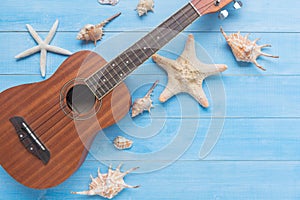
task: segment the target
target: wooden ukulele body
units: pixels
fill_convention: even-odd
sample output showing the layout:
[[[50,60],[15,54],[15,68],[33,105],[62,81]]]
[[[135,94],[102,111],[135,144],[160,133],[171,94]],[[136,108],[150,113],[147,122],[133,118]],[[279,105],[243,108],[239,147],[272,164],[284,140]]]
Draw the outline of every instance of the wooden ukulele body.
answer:
[[[65,113],[63,108],[68,108],[61,99],[63,89],[74,80],[82,80],[90,75],[106,64],[105,60],[97,54],[89,51],[81,51],[71,56],[63,63],[52,77],[42,82],[18,86],[4,91],[0,95],[0,108],[2,112],[0,116],[0,126],[1,130],[0,139],[0,161],[3,168],[16,180],[22,184],[31,188],[43,189],[55,186],[61,183],[69,177],[80,167],[86,156],[91,143],[98,131],[113,124],[127,114],[130,107],[131,101],[129,92],[126,86],[122,83],[102,99],[101,106],[93,116],[77,120],[73,119]],[[15,129],[9,119],[15,116],[19,116],[23,117],[39,139],[47,148],[51,155],[49,162],[45,165],[35,156],[28,152],[20,141]],[[100,101],[96,100],[96,104],[100,105]]]

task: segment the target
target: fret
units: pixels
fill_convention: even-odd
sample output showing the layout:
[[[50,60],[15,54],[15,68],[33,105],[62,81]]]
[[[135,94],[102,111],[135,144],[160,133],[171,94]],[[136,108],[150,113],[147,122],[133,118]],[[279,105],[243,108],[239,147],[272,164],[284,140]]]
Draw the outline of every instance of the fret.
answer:
[[[118,80],[116,78],[120,79],[119,78],[119,72],[115,70],[115,68],[110,65],[109,67],[110,67],[115,74],[115,75],[113,76],[114,80]],[[119,69],[121,70],[120,66]],[[119,66],[119,65],[118,64],[118,66]],[[116,82],[117,84],[117,81]]]
[[[120,71],[122,71],[124,70],[120,67],[122,66],[118,64],[116,65],[115,63],[111,63],[110,67],[113,68],[113,69],[117,74],[120,73],[115,70],[115,67],[118,67]]]
[[[139,66],[142,62],[139,57],[132,49],[128,49],[124,54],[129,58],[130,62],[131,66],[132,65],[129,69],[128,65],[127,68],[130,70],[128,71],[129,73]],[[122,57],[121,55],[120,57]]]
[[[105,91],[102,87],[98,87],[96,91],[100,92],[102,91],[104,95],[106,93],[106,89]],[[101,88],[101,91],[100,90]]]
[[[139,56],[135,53],[135,49],[134,51],[131,47],[130,50],[129,48],[130,52],[132,52],[135,57],[139,62],[139,63],[143,63]]]
[[[136,66],[134,62],[133,63],[129,56],[125,53],[124,53],[118,57],[120,57],[120,58],[123,62],[124,64],[125,62],[124,66],[126,69],[126,73],[130,73],[133,69],[132,69],[129,67],[131,63],[132,64],[133,64],[135,69]],[[124,72],[123,73],[124,75]]]
[[[157,50],[153,50],[153,48],[152,44],[149,42],[147,42],[147,38],[151,36],[149,34],[148,37],[145,37],[141,39],[142,45],[143,47],[144,45],[144,50],[145,50],[148,57],[149,57],[155,53],[158,49]],[[150,45],[148,44],[150,43]]]
[[[95,84],[91,82],[91,79],[87,79],[89,80],[86,80],[86,83],[89,88],[93,91],[97,90],[96,85]]]
[[[99,87],[105,86],[106,89],[110,89],[109,88],[105,82],[107,81],[105,81],[106,79],[101,78],[104,77],[104,73],[103,75],[102,71],[98,71],[100,72],[95,74],[95,75],[97,78],[97,90],[99,86],[101,86]],[[99,73],[101,73],[101,74],[99,77]],[[95,80],[94,76],[93,77]]]
[[[104,80],[102,81],[110,85],[111,86],[107,88],[110,88],[114,86],[114,85],[111,80],[113,80],[113,75],[109,72],[107,68],[105,68],[104,71],[106,73],[103,73],[104,77],[102,80]]]
[[[124,60],[121,58],[121,54],[119,57],[115,59],[116,66],[117,64],[119,69],[120,69],[121,73],[123,73],[123,74],[128,72],[131,71],[125,64],[126,61],[122,61]],[[117,72],[118,75],[120,72]]]
[[[166,44],[172,39],[180,32],[191,23],[200,16],[190,3],[178,11],[155,29],[142,38],[137,42],[121,54],[114,59],[109,63],[94,74],[85,80],[85,81],[89,87],[99,100],[110,91],[122,81],[134,70],[162,47]]]
[[[195,16],[195,18],[198,14],[194,12],[193,13],[192,16],[190,16],[187,16],[186,12],[181,11],[183,14],[186,20],[188,20],[188,22],[189,24],[193,22],[194,21],[193,18],[194,17],[192,17],[194,14]]]

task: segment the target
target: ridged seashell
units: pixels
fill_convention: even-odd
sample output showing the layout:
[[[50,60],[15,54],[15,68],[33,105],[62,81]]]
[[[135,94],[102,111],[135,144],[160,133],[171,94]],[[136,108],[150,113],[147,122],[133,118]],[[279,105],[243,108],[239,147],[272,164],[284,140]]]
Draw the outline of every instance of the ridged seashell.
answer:
[[[105,4],[104,5],[106,4],[113,5],[113,6],[117,4],[119,1],[120,0],[99,0],[97,1],[101,4]]]
[[[132,106],[132,117],[134,117],[146,111],[150,112],[150,110],[153,106],[152,105],[151,95],[154,89],[158,83],[159,81],[157,80],[152,86],[147,93],[143,98],[137,98],[134,102]]]
[[[147,14],[148,11],[152,11],[153,13],[154,9],[153,10],[154,6],[154,0],[140,0],[138,4],[136,9],[138,13],[139,16],[141,16],[145,14]]]
[[[131,186],[126,184],[123,179],[126,175],[135,170],[139,168],[138,167],[130,169],[129,170],[125,172],[121,172],[120,170],[121,166],[121,163],[116,169],[115,171],[111,169],[111,165],[109,168],[107,174],[101,174],[100,169],[98,169],[98,177],[94,178],[91,176],[92,181],[89,186],[89,190],[88,191],[76,192],[71,192],[72,194],[89,195],[97,195],[110,199],[117,195],[117,194],[125,188],[137,188],[140,186]]]
[[[99,24],[96,25],[90,24],[85,25],[80,31],[77,36],[77,39],[80,40],[90,41],[94,41],[95,47],[97,42],[97,41],[102,39],[103,33],[103,28],[106,24],[120,15],[122,13],[119,13],[105,20]]]
[[[133,143],[134,142],[126,138],[121,136],[117,136],[114,140],[113,142],[115,147],[120,150],[128,149],[132,147]]]
[[[241,32],[230,34],[232,35],[227,35],[223,30],[221,27],[221,31],[226,40],[228,44],[231,48],[234,55],[237,61],[250,62],[254,64],[259,68],[265,71],[265,69],[257,63],[256,59],[260,56],[265,56],[275,58],[279,58],[279,56],[275,56],[261,52],[262,48],[267,47],[271,47],[271,44],[259,45],[256,44],[259,39],[255,39],[254,41],[250,41],[248,38],[249,34],[245,35],[247,36],[243,36],[239,33]]]

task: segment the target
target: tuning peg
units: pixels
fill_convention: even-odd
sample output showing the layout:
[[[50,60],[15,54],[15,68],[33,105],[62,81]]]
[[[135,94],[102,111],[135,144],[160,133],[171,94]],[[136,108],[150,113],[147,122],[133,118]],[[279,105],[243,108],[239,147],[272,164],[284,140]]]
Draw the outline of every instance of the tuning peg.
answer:
[[[238,1],[234,0],[234,6],[233,4],[234,9],[238,10],[238,9],[242,8],[243,4],[241,1]]]
[[[222,0],[215,0],[215,6],[219,6],[221,1]]]
[[[227,18],[229,14],[227,10],[223,10],[219,13],[218,18],[222,20]]]

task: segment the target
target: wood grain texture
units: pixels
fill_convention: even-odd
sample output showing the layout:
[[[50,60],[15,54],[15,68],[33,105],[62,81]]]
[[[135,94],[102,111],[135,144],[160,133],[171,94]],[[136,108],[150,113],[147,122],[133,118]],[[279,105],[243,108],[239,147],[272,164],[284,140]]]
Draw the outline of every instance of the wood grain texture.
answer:
[[[64,86],[74,79],[85,79],[106,63],[98,54],[88,51],[81,51],[69,57],[51,78],[39,83],[29,84],[19,86],[6,90],[1,93],[0,100],[1,110],[5,111],[0,117],[2,133],[0,139],[1,154],[0,159],[1,164],[6,171],[19,182],[31,188],[42,189],[56,186],[61,183],[74,173],[83,162],[91,143],[98,131],[113,124],[124,116],[128,112],[130,103],[130,97],[125,85],[123,84],[119,86],[102,99],[101,107],[99,111],[95,108],[95,114],[85,119],[75,120],[69,117],[63,112],[65,105],[60,99]],[[50,161],[45,165],[38,159],[25,150],[18,137],[14,128],[8,119],[16,116],[21,116],[27,123],[50,152]],[[75,82],[69,87],[71,88],[76,84],[80,84]],[[65,112],[71,112],[70,109]]]
[[[194,137],[189,147],[178,160],[162,169],[147,173],[130,174],[124,179],[130,184],[141,184],[139,189],[122,191],[115,199],[270,199],[300,199],[299,184],[300,98],[299,91],[300,77],[299,58],[300,18],[298,13],[300,2],[289,0],[283,2],[270,0],[258,1],[243,0],[244,8],[235,12],[230,4],[227,8],[229,12],[229,18],[223,21],[217,20],[217,14],[204,16],[187,28],[183,35],[176,38],[158,54],[174,58],[182,51],[186,35],[190,33],[194,34],[196,41],[204,48],[215,63],[225,63],[230,68],[222,74],[226,96],[226,111],[224,127],[219,141],[207,158],[203,160],[199,159],[199,153],[211,121],[219,116],[211,116],[214,106],[213,102],[211,109],[203,110],[190,96],[182,94],[175,97],[165,104],[159,102],[158,97],[167,81],[164,71],[154,64],[151,59],[135,71],[125,82],[134,98],[141,97],[156,79],[160,79],[160,85],[154,91],[153,97],[155,107],[150,115],[146,113],[131,121],[128,115],[117,124],[104,130],[105,139],[98,141],[91,147],[95,150],[99,147],[95,144],[110,145],[115,136],[122,135],[134,140],[133,148],[127,152],[134,155],[154,153],[168,146],[176,137],[177,130],[183,125],[188,126],[186,134]],[[42,81],[39,71],[39,53],[17,62],[13,57],[22,51],[35,45],[26,29],[25,24],[31,24],[44,38],[55,20],[59,19],[60,23],[57,34],[51,43],[74,52],[87,49],[94,50],[109,61],[134,42],[139,37],[156,26],[188,2],[187,0],[162,1],[155,0],[155,13],[149,12],[147,16],[139,18],[134,9],[138,1],[122,0],[115,6],[100,6],[96,0],[92,1],[42,1],[34,0],[29,2],[12,0],[1,2],[0,34],[0,91],[21,84]],[[125,163],[124,170],[132,165],[139,166],[144,161],[127,157],[116,160],[98,160],[93,152],[88,154],[86,160],[76,173],[59,186],[45,190],[33,190],[20,185],[7,174],[3,168],[0,169],[0,199],[90,199],[89,197],[72,195],[71,191],[87,190],[90,182],[89,174],[95,176],[98,167],[106,173],[108,163],[118,164],[121,160]],[[261,38],[258,44],[271,43],[273,48],[264,50],[268,53],[279,55],[280,59],[276,60],[263,58],[257,61],[267,68],[267,72],[262,72],[250,64],[236,62],[219,29],[221,25],[229,33],[240,31],[244,34],[251,33],[249,39]],[[122,12],[121,16],[105,27],[105,34],[102,41],[98,43],[97,48],[91,43],[86,44],[75,40],[78,30],[88,23],[97,23],[118,12]],[[48,53],[47,79],[54,73],[66,57]],[[217,77],[212,77],[206,81],[205,91],[209,92],[209,87],[213,87]],[[168,162],[158,157],[149,161],[149,165]],[[194,123],[198,123],[197,132],[191,132]],[[183,116],[180,107],[184,106],[187,110]],[[197,47],[201,54],[202,49]]]

